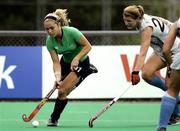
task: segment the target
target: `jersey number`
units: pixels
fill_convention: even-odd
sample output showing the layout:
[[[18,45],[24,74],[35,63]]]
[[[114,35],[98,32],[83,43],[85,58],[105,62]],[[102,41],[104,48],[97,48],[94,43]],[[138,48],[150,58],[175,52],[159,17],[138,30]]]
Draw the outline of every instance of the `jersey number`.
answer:
[[[153,25],[154,24],[157,28],[157,23],[159,26],[161,31],[163,32],[164,30],[164,26],[165,28],[163,21],[161,24],[158,19],[154,18],[152,18]]]

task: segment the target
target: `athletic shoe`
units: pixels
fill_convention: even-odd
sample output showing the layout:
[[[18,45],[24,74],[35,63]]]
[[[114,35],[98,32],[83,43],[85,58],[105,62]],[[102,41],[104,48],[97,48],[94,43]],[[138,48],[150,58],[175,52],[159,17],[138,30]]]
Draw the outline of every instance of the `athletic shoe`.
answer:
[[[172,114],[170,119],[168,123],[168,125],[171,125],[180,124],[180,116],[178,116],[174,114]]]
[[[158,128],[157,131],[166,131],[166,128],[160,127],[162,128]]]
[[[52,120],[52,119],[51,117],[48,121],[47,126],[57,126],[58,125],[58,121],[56,120]]]

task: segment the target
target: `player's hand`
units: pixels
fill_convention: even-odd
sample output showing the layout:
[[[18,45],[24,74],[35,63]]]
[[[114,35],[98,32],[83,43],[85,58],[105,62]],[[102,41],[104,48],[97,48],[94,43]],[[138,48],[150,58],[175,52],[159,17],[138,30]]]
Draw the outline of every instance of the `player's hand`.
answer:
[[[59,89],[60,89],[61,85],[62,85],[62,81],[57,82],[56,80],[55,82],[56,88]]]
[[[58,85],[61,80],[61,73],[57,72],[55,72],[55,76],[56,82]]]
[[[79,64],[79,60],[75,59],[73,59],[73,61],[71,63],[71,70],[73,71],[77,68]]]
[[[139,83],[140,82],[139,71],[133,71],[131,74],[131,79],[132,85],[135,85]]]

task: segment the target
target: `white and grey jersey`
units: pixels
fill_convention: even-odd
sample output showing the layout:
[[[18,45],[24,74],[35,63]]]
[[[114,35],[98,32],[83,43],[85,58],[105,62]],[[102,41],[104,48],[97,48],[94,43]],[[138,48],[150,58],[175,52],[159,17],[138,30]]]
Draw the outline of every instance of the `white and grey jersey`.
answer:
[[[175,54],[180,52],[180,18],[179,18],[176,25],[177,31],[176,35],[177,37],[176,36],[175,40],[173,44],[173,47],[171,48],[172,58],[173,58]]]
[[[170,21],[168,24],[163,22],[160,18],[156,16],[152,16],[150,15],[144,14],[143,18],[140,22],[140,26],[139,30],[140,32],[143,31],[144,28],[148,27],[152,27],[153,30],[151,38],[151,43],[150,45],[156,53],[160,55],[160,57],[164,60],[162,52],[163,45],[166,38],[169,32],[171,23]],[[174,46],[172,49],[174,50]]]
[[[177,31],[176,36],[177,36],[174,42],[173,48],[175,48],[171,50],[173,55],[172,54],[172,59],[173,61],[171,65],[171,68],[175,70],[180,70],[180,41],[178,40],[180,37],[180,18],[179,18],[176,25]]]

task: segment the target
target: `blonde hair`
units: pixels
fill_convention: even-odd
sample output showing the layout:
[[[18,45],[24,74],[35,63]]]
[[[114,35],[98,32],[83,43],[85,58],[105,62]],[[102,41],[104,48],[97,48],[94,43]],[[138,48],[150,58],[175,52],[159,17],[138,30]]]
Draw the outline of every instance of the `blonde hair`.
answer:
[[[60,26],[69,26],[70,21],[71,20],[67,18],[67,9],[56,9],[56,11],[52,13],[47,14],[44,19],[45,20],[49,19],[54,20],[57,22],[58,22],[62,25]]]
[[[126,17],[130,17],[134,19],[140,18],[141,20],[143,18],[144,12],[144,8],[140,5],[136,6],[138,5],[131,5],[127,7],[124,9],[123,15]]]

